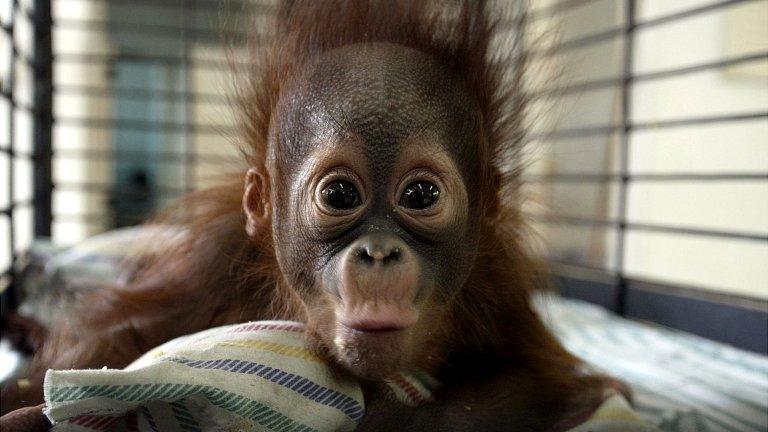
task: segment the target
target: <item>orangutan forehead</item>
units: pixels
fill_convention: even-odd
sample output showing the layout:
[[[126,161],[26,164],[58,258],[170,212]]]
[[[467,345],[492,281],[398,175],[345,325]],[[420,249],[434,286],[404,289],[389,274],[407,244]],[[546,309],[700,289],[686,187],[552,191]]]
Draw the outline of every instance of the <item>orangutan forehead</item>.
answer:
[[[346,46],[326,53],[292,85],[281,104],[281,126],[283,150],[295,154],[306,153],[308,145],[323,143],[335,138],[353,136],[368,149],[369,156],[379,160],[391,159],[407,141],[415,135],[426,133],[441,138],[439,142],[450,152],[461,154],[465,147],[474,149],[477,121],[476,104],[458,77],[442,64],[428,54],[399,45],[378,43]]]

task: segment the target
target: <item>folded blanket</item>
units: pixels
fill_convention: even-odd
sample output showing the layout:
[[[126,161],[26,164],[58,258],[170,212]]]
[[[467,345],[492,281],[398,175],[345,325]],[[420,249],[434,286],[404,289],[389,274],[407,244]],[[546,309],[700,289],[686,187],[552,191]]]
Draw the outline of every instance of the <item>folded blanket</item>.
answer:
[[[229,431],[252,430],[288,431],[341,431],[354,429],[365,413],[363,394],[358,383],[351,378],[335,374],[306,346],[301,323],[283,321],[263,321],[221,327],[173,340],[150,351],[124,370],[91,370],[47,371],[44,387],[47,414],[57,431],[145,430],[150,431]],[[651,431],[633,412],[620,396],[612,395],[597,410],[587,415],[573,431]],[[385,380],[396,399],[409,406],[429,402],[439,382],[424,373],[402,373]]]

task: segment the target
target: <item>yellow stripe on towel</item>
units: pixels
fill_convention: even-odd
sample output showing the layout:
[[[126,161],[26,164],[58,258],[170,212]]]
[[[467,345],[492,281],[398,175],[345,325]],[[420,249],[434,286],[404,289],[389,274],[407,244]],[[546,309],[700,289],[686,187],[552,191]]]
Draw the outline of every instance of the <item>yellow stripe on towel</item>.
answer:
[[[318,363],[324,363],[323,359],[318,356],[308,349],[302,347],[298,347],[272,342],[257,340],[227,340],[223,341],[218,341],[214,344],[217,346],[229,346],[260,349],[273,352],[281,355],[293,357]]]

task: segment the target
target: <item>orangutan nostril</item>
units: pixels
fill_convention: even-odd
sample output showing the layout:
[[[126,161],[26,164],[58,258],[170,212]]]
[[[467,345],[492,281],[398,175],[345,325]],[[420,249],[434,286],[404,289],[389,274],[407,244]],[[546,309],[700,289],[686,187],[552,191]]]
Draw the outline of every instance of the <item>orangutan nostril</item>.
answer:
[[[393,248],[387,256],[385,256],[383,260],[384,264],[391,263],[395,262],[399,260],[401,255],[401,252],[400,248],[395,247],[397,248]]]
[[[357,255],[360,261],[367,264],[373,264],[375,261],[374,257],[371,255],[367,247],[362,247],[357,250]]]

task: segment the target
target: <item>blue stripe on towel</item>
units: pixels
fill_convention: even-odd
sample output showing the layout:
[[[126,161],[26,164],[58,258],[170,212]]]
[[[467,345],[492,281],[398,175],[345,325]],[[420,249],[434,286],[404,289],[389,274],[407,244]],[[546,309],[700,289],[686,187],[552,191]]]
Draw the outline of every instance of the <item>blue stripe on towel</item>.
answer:
[[[230,359],[208,360],[196,360],[178,357],[167,357],[162,360],[173,362],[200,369],[213,369],[237,373],[253,374],[288,388],[317,403],[339,410],[355,422],[359,422],[364,414],[364,408],[359,402],[347,395],[320,385],[304,377],[283,371],[277,368],[246,361]]]

